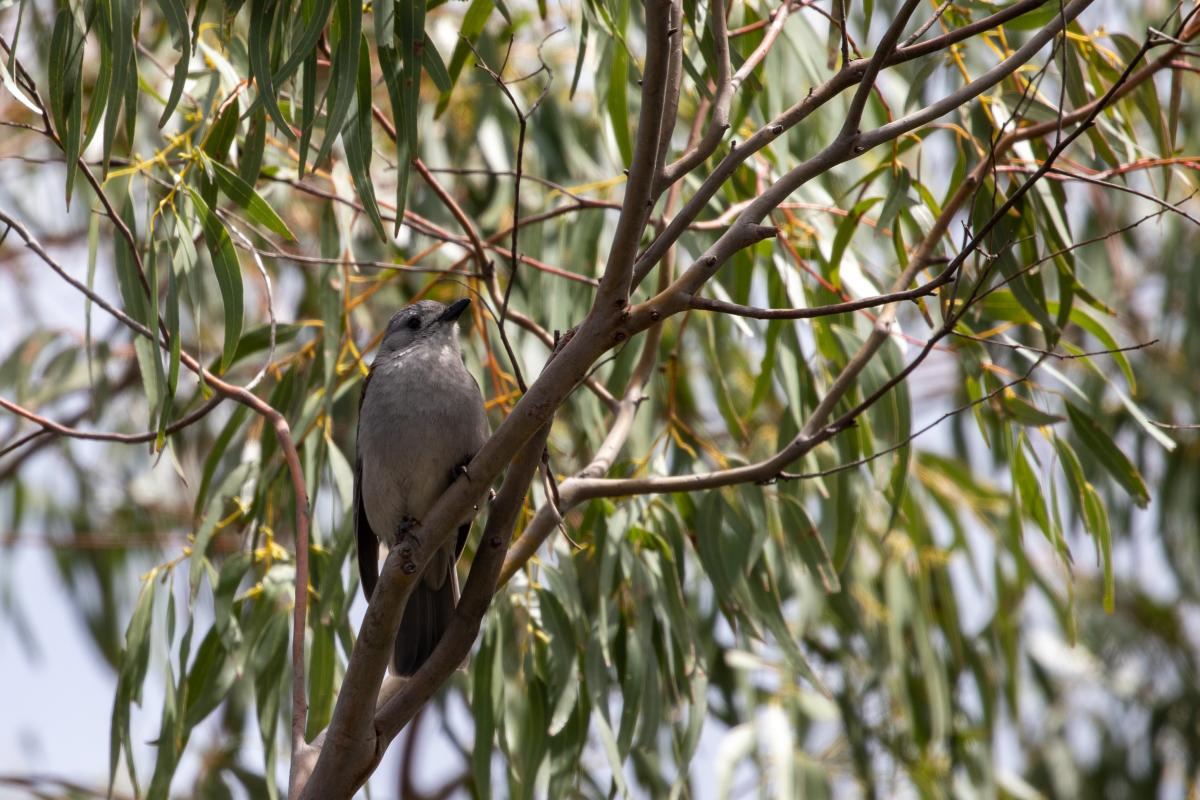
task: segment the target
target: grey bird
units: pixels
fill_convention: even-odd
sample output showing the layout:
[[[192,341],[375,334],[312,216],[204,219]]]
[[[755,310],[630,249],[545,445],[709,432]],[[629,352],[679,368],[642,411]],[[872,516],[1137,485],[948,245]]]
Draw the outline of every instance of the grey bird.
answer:
[[[357,457],[354,479],[354,515],[360,576],[364,592],[369,601],[378,578],[379,541],[394,548],[422,519],[490,436],[481,390],[464,365],[458,341],[457,320],[471,302],[463,298],[448,306],[426,299],[405,307],[392,316],[363,386],[357,433]],[[461,519],[456,536],[430,559],[408,600],[396,638],[391,671],[400,676],[412,675],[428,659],[450,622],[459,592],[455,563],[468,537],[473,513]]]

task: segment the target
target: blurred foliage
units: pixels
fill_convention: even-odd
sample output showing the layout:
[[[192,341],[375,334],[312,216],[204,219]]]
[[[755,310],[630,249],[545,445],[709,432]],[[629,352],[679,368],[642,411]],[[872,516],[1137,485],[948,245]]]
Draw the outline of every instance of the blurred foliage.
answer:
[[[593,501],[567,516],[565,531],[499,591],[468,669],[453,677],[432,708],[460,748],[446,746],[472,796],[976,796],[1179,797],[1200,779],[1196,614],[1200,609],[1199,458],[1194,423],[1200,294],[1194,267],[1197,109],[1192,50],[1110,107],[966,263],[957,300],[979,300],[915,373],[845,431],[792,466],[806,478],[687,494]],[[355,635],[350,503],[356,406],[365,364],[390,313],[419,297],[475,296],[465,352],[497,426],[519,395],[494,319],[510,281],[512,309],[549,332],[566,331],[586,315],[607,253],[636,129],[644,33],[641,9],[625,0],[556,4],[318,0],[25,2],[0,4],[4,90],[0,92],[0,208],[23,220],[73,275],[234,383],[249,384],[290,422],[313,503],[308,651],[309,738],[326,725]],[[160,353],[58,283],[10,232],[0,249],[5,295],[0,394],[74,428],[155,434],[148,447],[51,437],[14,415],[3,420],[0,502],[9,547],[48,544],[65,591],[115,676],[110,782],[163,798],[185,758],[198,765],[180,797],[277,796],[290,703],[293,493],[273,430],[229,400],[177,432],[167,432],[212,397],[172,352]],[[954,192],[1004,130],[1045,121],[1101,95],[1123,71],[1149,25],[1172,31],[1180,20],[1165,3],[1097,3],[1061,40],[973,103],[810,181],[770,216],[782,236],[737,254],[707,287],[713,298],[762,306],[817,306],[886,291]],[[613,477],[682,474],[765,460],[790,441],[867,334],[877,310],[811,319],[762,321],[696,311],[664,321],[657,368]],[[682,184],[685,201],[726,152],[835,72],[840,41],[823,4],[801,2],[735,98],[726,142]],[[1052,1],[991,32],[885,70],[863,121],[873,127],[925,106],[994,65],[1059,13]],[[776,139],[727,180],[676,250],[684,266],[717,238],[738,206],[837,135],[850,92]],[[939,246],[948,259],[1048,154],[1053,134],[1005,152]],[[837,408],[850,410],[915,357],[950,300],[949,293],[906,304],[892,338]],[[684,82],[672,153],[709,111],[714,52],[706,7],[684,2]],[[558,475],[587,465],[611,424],[604,403],[580,388],[557,415],[548,452]],[[519,269],[508,258],[518,120],[480,60],[505,77],[524,109],[548,91],[529,123],[520,205]],[[728,22],[735,70],[763,42],[778,8],[758,1],[732,5]],[[148,671],[162,676],[161,728],[152,765],[135,755],[129,715],[139,714]],[[927,38],[957,29],[1009,3],[925,3],[908,31],[934,16]],[[868,54],[898,2],[848,3],[851,46]],[[637,338],[596,367],[594,377],[620,397],[640,354]],[[4,615],[33,649],[36,612],[0,569]],[[537,376],[547,342],[510,320],[505,327],[525,377]],[[418,156],[482,235],[483,263],[449,207],[410,164]],[[242,741],[260,737],[265,759],[247,759]]]

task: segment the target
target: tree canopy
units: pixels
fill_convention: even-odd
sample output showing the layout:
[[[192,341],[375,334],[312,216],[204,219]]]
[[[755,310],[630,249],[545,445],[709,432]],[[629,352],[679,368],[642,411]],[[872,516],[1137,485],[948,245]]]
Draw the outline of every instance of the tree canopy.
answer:
[[[0,343],[0,504],[17,539],[51,543],[59,574],[114,679],[108,786],[140,796],[351,797],[406,729],[400,793],[423,797],[414,746],[440,719],[454,776],[440,792],[521,797],[937,796],[1143,796],[1195,786],[1200,773],[1195,615],[1200,599],[1195,418],[1198,307],[1195,5],[1094,0],[889,0],[466,2],[12,0],[0,4],[0,266],[17,332]],[[389,315],[409,301],[473,298],[463,330],[464,360],[484,391],[494,435],[407,541],[390,553],[361,621],[351,515],[356,413],[363,379]],[[465,584],[456,618],[433,658],[408,682],[384,674],[412,578],[472,505],[481,512],[459,568]],[[154,763],[139,763],[130,732],[152,672],[164,685]],[[202,723],[227,734],[203,753],[193,787],[178,776]],[[6,585],[5,616],[21,631],[38,608]],[[261,738],[263,758],[247,758],[242,738]]]

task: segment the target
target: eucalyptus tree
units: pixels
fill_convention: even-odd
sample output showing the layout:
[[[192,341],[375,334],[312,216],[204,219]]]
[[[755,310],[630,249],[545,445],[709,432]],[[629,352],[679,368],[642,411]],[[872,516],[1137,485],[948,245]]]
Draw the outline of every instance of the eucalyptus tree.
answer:
[[[59,566],[115,675],[109,777],[141,789],[130,726],[151,669],[166,685],[148,796],[168,797],[197,725],[214,718],[233,738],[205,753],[194,794],[275,796],[286,771],[289,797],[349,797],[366,783],[395,739],[436,708],[461,771],[443,790],[523,796],[725,796],[743,777],[771,796],[1026,791],[1073,796],[1085,787],[1143,789],[1197,769],[1195,654],[1181,620],[1197,596],[1188,538],[1163,536],[1176,606],[1120,566],[1152,496],[1143,472],[1163,481],[1163,532],[1195,526],[1197,508],[1180,491],[1196,458],[1179,449],[1195,377],[1178,367],[1197,314],[1190,265],[1195,8],[1163,3],[1137,8],[1089,0],[700,3],[664,0],[521,4],[319,0],[208,3],[30,0],[3,11],[3,254],[85,302],[74,331],[41,324],[4,348],[4,493],[17,525],[59,530],[67,543],[101,529],[109,550],[65,552]],[[412,299],[475,296],[465,357],[487,397],[494,434],[423,520],[388,556],[361,623],[349,613],[359,585],[353,567],[353,430],[367,360],[390,313]],[[434,654],[409,681],[386,676],[395,631],[414,581],[473,505],[485,516],[468,545],[461,604]],[[1148,761],[1109,715],[1074,705],[1062,641],[1099,656],[1089,674],[1114,704],[1128,703],[1153,722]],[[1122,695],[1107,669],[1144,657],[1143,637],[1157,642],[1146,664],[1179,680]],[[1069,718],[1095,718],[1106,756],[1089,762],[1069,746]],[[26,465],[56,458],[65,489],[42,493]],[[248,726],[262,738],[265,764],[246,764],[235,741]],[[1023,759],[997,762],[997,741],[1016,732]],[[449,710],[456,697],[470,709],[466,745]],[[19,182],[55,190],[53,203],[18,191]],[[418,797],[407,747],[400,787]],[[81,439],[103,442],[101,475]],[[1060,716],[1031,725],[1030,704]]]

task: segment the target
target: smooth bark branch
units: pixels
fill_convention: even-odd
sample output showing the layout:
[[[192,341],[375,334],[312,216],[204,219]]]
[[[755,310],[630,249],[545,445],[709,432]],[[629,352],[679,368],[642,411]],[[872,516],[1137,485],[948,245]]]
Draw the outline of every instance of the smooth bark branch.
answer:
[[[869,61],[867,67],[849,106],[839,139],[850,139],[856,136],[868,100],[875,87],[875,82],[880,72],[895,50],[905,27],[921,0],[906,0],[882,38],[874,55]]]
[[[492,268],[491,262],[487,258],[482,240],[474,225],[453,197],[432,174],[420,158],[413,158],[411,163],[437,197],[458,223],[469,240],[480,273],[487,274]],[[374,108],[377,117],[382,117],[382,113],[378,109]],[[395,139],[394,130],[390,138]]]
[[[662,324],[653,324],[648,328],[639,360],[634,368],[622,399],[612,407],[614,418],[604,439],[589,464],[575,476],[560,484],[557,498],[548,498],[525,527],[520,537],[511,546],[499,579],[501,585],[506,584],[517,571],[533,557],[555,528],[563,523],[562,513],[578,505],[583,499],[573,495],[572,482],[578,479],[603,477],[611,467],[630,435],[637,411],[646,397],[642,394],[654,372],[663,332]],[[674,276],[675,249],[666,253],[659,275],[659,289],[665,289]],[[673,213],[681,194],[681,184],[675,183],[669,189],[664,206],[664,214]],[[688,151],[693,150],[700,139],[704,114],[697,115],[689,134]]]
[[[83,430],[59,423],[40,415],[6,399],[0,397],[0,407],[39,425],[44,432],[82,440],[103,441],[131,444],[153,442],[158,436],[158,430],[150,430],[133,434],[129,434]],[[164,435],[171,435],[198,421],[219,404],[225,397],[218,393],[189,414],[167,425],[164,430]]]
[[[688,148],[676,161],[663,166],[655,187],[655,194],[660,193],[690,172],[714,153],[730,126],[729,118],[732,98],[734,90],[730,76],[730,61],[727,25],[724,3],[719,0],[710,0],[708,13],[711,30],[713,35],[716,65],[715,94],[712,104],[712,114],[711,119],[702,137]]]
[[[669,25],[672,6],[667,0],[646,0],[646,32],[647,50],[642,82],[642,100],[633,158],[629,168],[622,208],[594,305],[593,311],[603,309],[602,313],[622,312],[628,304],[633,264],[639,240],[645,228],[653,202],[651,194],[656,176],[660,134],[664,121],[664,104],[672,40],[682,37],[682,30],[671,31]]]
[[[667,184],[663,183],[664,167],[677,120],[683,72],[682,0],[670,0],[669,31],[677,31],[681,33],[669,36],[670,48],[667,63],[666,88],[659,134],[659,141],[655,159],[656,170],[651,190],[651,198],[656,200]]]
[[[692,296],[689,308],[757,319],[785,319],[790,320],[816,318],[846,313],[907,300],[913,300],[933,294],[942,286],[953,280],[953,274],[947,270],[920,286],[911,289],[874,296],[857,300],[805,308],[760,308],[704,297]]]
[[[449,628],[429,660],[398,694],[383,705],[376,715],[376,724],[384,746],[395,737],[463,661],[477,638],[483,618],[497,589],[499,577],[518,517],[541,458],[550,429],[548,423],[525,444],[512,463],[489,511],[488,519],[465,586]]]
[[[746,59],[730,79],[731,91],[736,92],[744,81],[762,62],[782,32],[791,10],[791,0],[786,1],[779,7],[762,39],[756,48]],[[910,0],[910,2],[918,2],[921,0]]]

